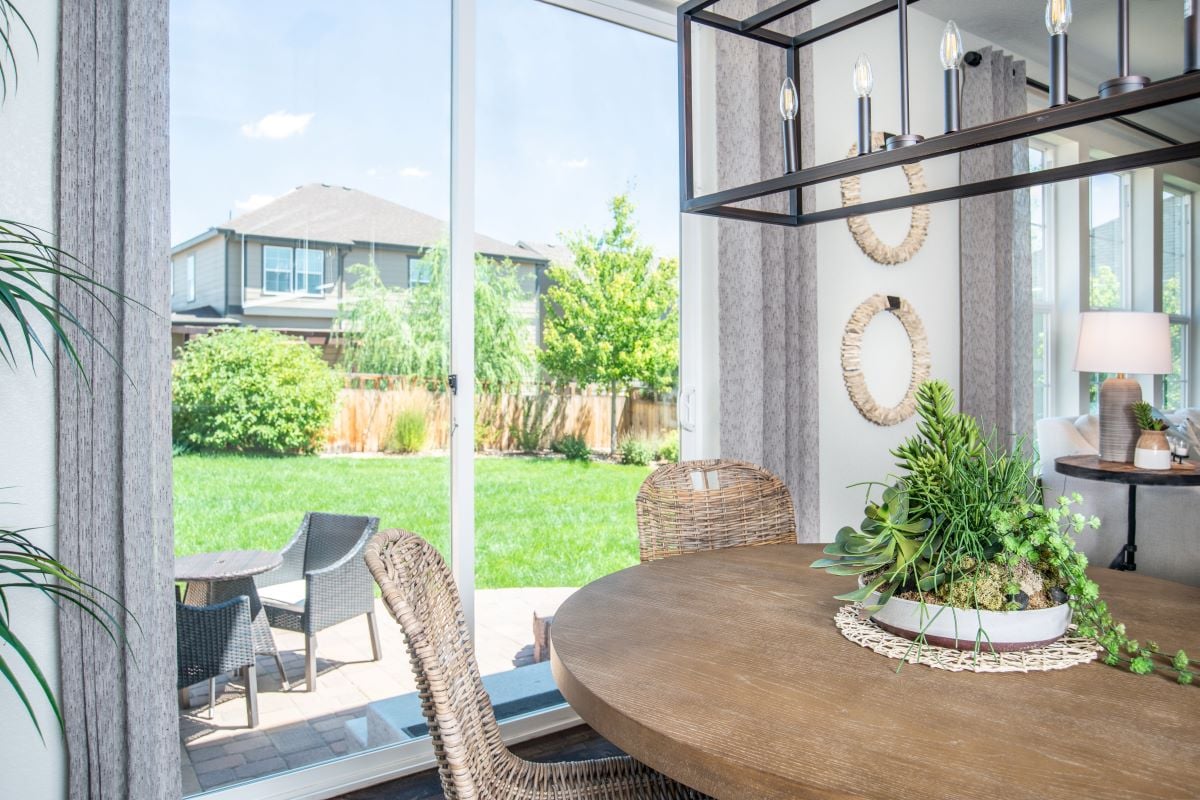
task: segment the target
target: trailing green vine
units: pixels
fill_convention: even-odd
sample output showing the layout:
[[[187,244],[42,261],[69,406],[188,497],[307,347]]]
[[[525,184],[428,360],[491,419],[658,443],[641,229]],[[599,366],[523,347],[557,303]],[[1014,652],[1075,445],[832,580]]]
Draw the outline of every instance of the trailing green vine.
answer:
[[[1098,584],[1086,575],[1087,557],[1075,549],[1075,540],[1071,534],[1100,527],[1100,520],[1071,510],[1072,505],[1083,502],[1080,494],[1076,493],[1069,497],[1059,497],[1056,506],[1046,507],[1040,503],[1024,502],[994,511],[992,521],[1005,547],[996,560],[1012,566],[1024,559],[1035,565],[1044,564],[1061,578],[1079,635],[1096,640],[1104,651],[1104,662],[1112,666],[1123,666],[1135,674],[1148,674],[1157,670],[1173,676],[1182,685],[1192,684],[1200,664],[1181,649],[1169,656],[1154,642],[1143,643],[1129,637],[1125,625],[1115,620],[1100,595]]]

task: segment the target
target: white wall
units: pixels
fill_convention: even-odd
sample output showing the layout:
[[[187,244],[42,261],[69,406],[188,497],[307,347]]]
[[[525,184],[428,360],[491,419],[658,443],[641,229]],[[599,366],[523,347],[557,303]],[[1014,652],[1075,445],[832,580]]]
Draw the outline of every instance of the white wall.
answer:
[[[36,56],[26,37],[15,33],[16,58],[20,66],[20,83],[14,92],[10,79],[8,98],[0,108],[0,218],[18,220],[51,230],[54,225],[53,165],[54,161],[58,2],[21,3],[21,10],[36,34],[41,56]],[[39,527],[30,538],[53,552],[55,540],[52,528],[56,511],[55,472],[55,407],[53,366],[40,359],[34,371],[26,362],[15,372],[0,364],[0,467],[0,486],[13,487],[0,491],[0,500],[17,504],[0,506],[0,525],[7,527]],[[65,750],[48,706],[33,692],[36,708],[46,735],[46,746],[40,743],[16,697],[4,682],[0,682],[0,787],[0,798],[53,798],[65,795]],[[53,686],[58,686],[56,621],[52,605],[28,592],[9,593],[14,629],[32,652]],[[11,666],[18,659],[9,649],[0,652]],[[43,325],[40,334],[47,342],[51,333]]]
[[[924,322],[930,345],[933,377],[946,379],[957,391],[959,380],[959,226],[957,202],[934,205],[926,243],[914,258],[899,266],[884,266],[871,261],[856,245],[845,221],[823,223],[818,226],[819,300],[819,331],[821,530],[823,540],[831,540],[840,527],[862,522],[864,488],[846,488],[864,480],[884,481],[895,468],[889,450],[915,431],[915,418],[891,427],[878,427],[861,416],[850,400],[842,376],[840,349],[844,327],[854,309],[874,293],[900,295],[911,303]],[[817,164],[844,158],[856,138],[856,98],[852,90],[851,69],[860,52],[868,53],[874,71],[873,127],[891,133],[900,131],[898,51],[895,14],[890,14],[814,46]],[[909,13],[912,132],[927,135],[942,133],[942,70],[936,54],[944,24],[913,9]],[[872,322],[863,339],[863,365],[871,393],[880,402],[892,406],[904,396],[911,374],[910,346],[903,328],[890,314],[882,313]],[[880,199],[908,191],[903,173],[899,168],[862,177],[863,200]],[[907,233],[911,213],[906,209],[872,216],[871,225],[884,242],[897,245]],[[932,188],[957,182],[956,156],[924,163],[926,182]],[[818,188],[819,209],[841,204],[837,183]],[[814,25],[823,22],[814,12]]]

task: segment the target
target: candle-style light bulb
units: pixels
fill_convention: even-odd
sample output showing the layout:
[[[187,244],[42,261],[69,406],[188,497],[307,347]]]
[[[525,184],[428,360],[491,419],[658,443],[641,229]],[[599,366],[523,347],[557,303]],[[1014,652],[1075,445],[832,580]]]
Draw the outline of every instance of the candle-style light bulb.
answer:
[[[870,62],[865,52],[859,56],[854,65],[853,72],[853,79],[854,89],[858,97],[863,98],[869,97],[873,91],[874,83],[873,73]]]
[[[857,59],[853,67],[853,87],[858,98],[857,103],[858,108],[857,119],[858,124],[857,149],[859,155],[865,155],[871,152],[872,147],[871,114],[871,101],[870,97],[874,84],[873,72],[867,55],[863,52]]]
[[[782,118],[787,121],[796,119],[799,104],[797,91],[794,83],[790,77],[785,77],[780,90],[779,97],[779,108]]]
[[[943,69],[960,69],[964,56],[964,49],[961,34],[957,25],[953,20],[948,20],[944,30],[939,54]]]
[[[949,20],[946,24],[940,46],[939,56],[944,70],[944,130],[948,133],[958,131],[961,125],[961,66],[964,59],[964,51],[961,34],[954,20]]]
[[[782,134],[784,149],[784,167],[785,173],[795,172],[799,166],[799,157],[798,142],[796,134],[796,119],[799,108],[799,96],[795,85],[791,77],[784,77],[779,94],[779,109],[782,119]]]
[[[1065,34],[1072,20],[1071,0],[1048,0],[1045,15],[1045,22],[1047,30],[1051,35]]]

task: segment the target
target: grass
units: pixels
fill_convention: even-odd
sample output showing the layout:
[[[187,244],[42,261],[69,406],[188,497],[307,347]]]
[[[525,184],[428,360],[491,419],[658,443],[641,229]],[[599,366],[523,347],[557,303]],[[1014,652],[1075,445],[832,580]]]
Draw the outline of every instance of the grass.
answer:
[[[232,549],[279,549],[291,537],[305,510],[379,516],[381,528],[400,527],[425,535],[445,556],[449,550],[449,461],[446,457],[362,458],[270,457],[188,454],[174,458],[175,550],[178,555]],[[479,589],[531,586],[578,586],[638,562],[634,497],[650,468],[551,459],[505,457],[476,459],[476,581]]]

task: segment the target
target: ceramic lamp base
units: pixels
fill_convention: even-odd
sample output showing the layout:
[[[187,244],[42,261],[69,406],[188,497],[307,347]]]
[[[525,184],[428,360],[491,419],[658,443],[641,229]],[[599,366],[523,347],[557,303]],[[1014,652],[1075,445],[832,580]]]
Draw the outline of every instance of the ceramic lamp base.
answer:
[[[1130,407],[1142,399],[1141,387],[1137,381],[1126,377],[1113,377],[1103,381],[1099,393],[1100,460],[1105,461],[1131,463],[1134,459],[1134,453],[1141,431]]]

